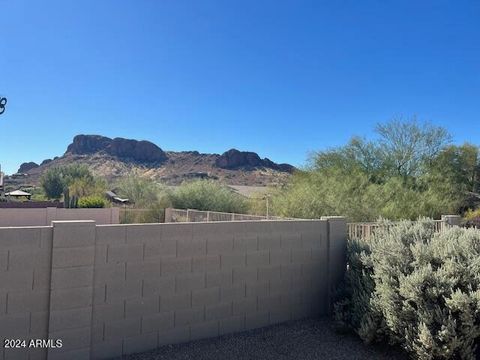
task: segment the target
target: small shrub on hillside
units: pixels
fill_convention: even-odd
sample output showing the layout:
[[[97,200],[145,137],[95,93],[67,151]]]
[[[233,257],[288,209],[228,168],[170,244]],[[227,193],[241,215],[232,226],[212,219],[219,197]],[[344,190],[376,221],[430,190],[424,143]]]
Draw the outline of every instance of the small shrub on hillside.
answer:
[[[78,207],[81,208],[104,208],[106,205],[106,200],[99,196],[85,196],[87,197],[83,197],[78,200]]]
[[[349,268],[345,280],[343,298],[337,302],[335,307],[337,319],[357,332],[365,342],[384,341],[400,345],[417,359],[475,359],[476,343],[480,336],[480,231],[472,229],[452,228],[442,233],[435,233],[433,223],[428,220],[421,220],[413,223],[403,222],[397,226],[390,226],[379,231],[368,241],[350,241],[348,249]]]

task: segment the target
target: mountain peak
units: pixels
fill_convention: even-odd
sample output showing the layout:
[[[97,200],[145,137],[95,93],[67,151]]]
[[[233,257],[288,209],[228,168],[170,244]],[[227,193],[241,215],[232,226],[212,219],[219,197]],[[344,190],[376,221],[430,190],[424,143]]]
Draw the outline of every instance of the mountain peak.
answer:
[[[164,151],[152,142],[120,138],[111,138],[99,135],[88,135],[82,134],[74,137],[63,156],[46,159],[39,164],[33,163],[23,163],[19,171],[27,174],[28,183],[34,185],[39,183],[42,174],[49,168],[68,165],[74,163],[86,165],[95,175],[100,176],[112,181],[133,174],[150,178],[171,185],[177,185],[184,181],[198,178],[217,180],[233,185],[263,186],[270,184],[284,183],[295,168],[287,164],[277,164],[266,158],[261,159],[258,153],[231,149],[221,155],[200,153],[196,151]]]
[[[143,141],[121,138],[116,138],[112,139],[104,136],[96,135],[85,135],[81,134],[74,137],[73,141],[67,148],[66,154],[83,155],[87,155],[102,152],[120,159],[151,163],[157,163],[164,162],[167,158],[165,152],[159,147],[153,143],[148,141]]]

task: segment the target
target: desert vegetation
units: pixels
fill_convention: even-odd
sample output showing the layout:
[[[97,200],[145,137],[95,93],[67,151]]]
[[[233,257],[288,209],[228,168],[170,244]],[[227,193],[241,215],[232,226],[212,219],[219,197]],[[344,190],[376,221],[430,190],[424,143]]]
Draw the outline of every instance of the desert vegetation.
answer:
[[[225,212],[238,213],[245,213],[249,212],[249,204],[244,197],[235,193],[229,188],[214,181],[207,181],[197,180],[199,181],[187,182],[176,188],[170,195],[172,206],[176,208],[185,209],[189,208],[193,209]]]
[[[95,177],[87,167],[83,165],[72,164],[64,167],[55,167],[48,170],[44,173],[41,179],[41,187],[47,199],[53,199],[57,200],[63,198],[66,207],[106,207],[106,201],[104,198],[104,194],[107,188],[107,182],[103,179],[99,177]]]
[[[111,185],[122,197],[129,199],[135,208],[148,210],[153,218],[158,219],[158,212],[163,212],[164,207],[173,207],[185,209],[189,208],[215,211],[245,213],[250,210],[250,203],[242,196],[237,194],[230,188],[220,182],[209,180],[200,180],[186,181],[176,187],[170,187],[152,180],[132,174]],[[105,192],[109,186],[103,178],[95,177],[87,167],[82,165],[68,165],[70,166],[52,168],[46,171],[41,180],[41,187],[43,194],[38,196],[56,200],[61,199],[70,202],[76,198],[74,207],[104,207],[106,203],[104,196]]]
[[[250,210],[248,201],[240,195],[234,193],[232,189],[216,181],[208,180],[201,180],[187,181],[176,187],[169,187],[147,179],[136,176],[129,176],[116,184],[116,188],[119,194],[124,197],[130,199],[133,204],[134,209],[138,209],[139,212],[131,211],[125,212],[122,221],[127,222],[156,222],[161,221],[164,217],[164,208],[171,207],[182,209],[191,209],[230,212],[245,213]]]
[[[408,121],[396,120],[377,126],[375,139],[353,137],[346,145],[313,153],[306,167],[295,172],[288,183],[248,199],[221,182],[212,180],[186,180],[178,186],[169,186],[133,173],[112,184],[96,176],[85,166],[73,165],[52,168],[44,173],[41,183],[45,198],[61,199],[72,207],[102,207],[107,205],[104,196],[106,189],[114,189],[119,196],[130,199],[132,211],[124,213],[123,222],[162,222],[165,207],[240,213],[265,214],[268,208],[271,215],[301,218],[318,218],[324,215],[344,215],[351,221],[367,221],[382,218],[390,219],[367,240],[348,240],[348,268],[334,306],[337,323],[341,328],[355,331],[366,343],[387,342],[401,347],[415,359],[476,359],[480,333],[480,231],[456,227],[438,233],[430,218],[438,218],[443,214],[463,214],[467,227],[478,227],[480,223],[480,155],[478,147],[471,144],[453,145],[446,129],[413,119]],[[418,218],[422,220],[394,223],[390,221]]]
[[[350,240],[348,246],[348,266],[344,286],[335,307],[336,318],[340,325],[354,330],[366,343],[381,342],[400,345],[416,359],[475,359],[480,331],[480,231],[456,227],[440,233],[434,231],[433,222],[427,219],[414,222],[404,221],[394,227],[387,222],[370,240]]]
[[[41,183],[44,195],[35,193],[35,198],[61,199],[67,195],[68,199],[96,198],[96,202],[81,200],[82,206],[100,206],[100,199],[107,188],[114,188],[123,197],[130,199],[134,207],[151,211],[155,219],[160,219],[163,208],[169,207],[265,215],[268,200],[270,215],[303,218],[318,218],[326,214],[347,216],[350,221],[364,221],[375,220],[381,217],[393,220],[406,219],[415,219],[421,216],[437,218],[442,214],[453,213],[466,213],[468,224],[474,224],[479,215],[475,212],[480,202],[480,156],[478,147],[471,144],[453,145],[449,134],[444,128],[418,121],[414,118],[407,120],[397,119],[376,126],[373,140],[354,136],[346,145],[313,153],[304,168],[295,172],[286,184],[269,188],[267,196],[260,194],[249,199],[237,194],[221,182],[213,180],[188,180],[176,187],[166,185],[134,173],[108,185],[103,178],[95,177],[87,166],[73,165],[49,168],[42,176]]]
[[[326,214],[347,216],[350,221],[362,221],[375,220],[381,217],[392,219],[415,219],[420,216],[435,218],[447,213],[462,213],[477,206],[480,199],[480,163],[479,148],[473,144],[452,145],[450,136],[445,129],[426,123],[419,122],[415,119],[404,121],[397,119],[384,124],[378,124],[375,130],[376,136],[372,141],[355,136],[344,146],[315,153],[311,156],[305,169],[297,172],[286,186],[272,194],[272,209],[278,215],[303,218],[317,218]]]

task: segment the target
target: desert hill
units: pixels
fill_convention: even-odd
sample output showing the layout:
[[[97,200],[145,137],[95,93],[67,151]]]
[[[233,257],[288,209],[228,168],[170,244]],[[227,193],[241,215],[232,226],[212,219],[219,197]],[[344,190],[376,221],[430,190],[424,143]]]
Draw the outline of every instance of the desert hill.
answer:
[[[76,135],[62,156],[44,160],[39,164],[28,162],[21,164],[16,178],[22,177],[24,181],[34,185],[38,184],[41,175],[47,168],[75,163],[87,165],[96,175],[112,180],[126,176],[133,173],[172,185],[180,184],[183,180],[199,178],[219,180],[230,185],[262,186],[281,183],[286,181],[295,168],[288,164],[277,164],[266,158],[262,159],[254,152],[247,152],[231,149],[221,154],[205,154],[194,151],[185,151],[179,152],[165,151],[152,142],[118,138],[113,139],[98,135]]]

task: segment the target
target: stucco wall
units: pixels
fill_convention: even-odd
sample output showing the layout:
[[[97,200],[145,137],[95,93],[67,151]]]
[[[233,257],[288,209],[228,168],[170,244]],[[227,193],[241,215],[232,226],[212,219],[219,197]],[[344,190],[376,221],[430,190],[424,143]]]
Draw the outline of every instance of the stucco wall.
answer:
[[[25,319],[43,315],[38,337],[64,340],[62,349],[48,349],[49,359],[73,358],[100,359],[153,349],[161,345],[182,342],[265,326],[293,319],[327,314],[331,287],[335,286],[345,269],[344,255],[346,239],[346,224],[343,218],[310,221],[276,221],[111,225],[97,225],[92,221],[70,222],[54,222],[52,227],[36,228],[0,229],[0,265],[6,256],[8,266],[0,269],[2,278],[10,278],[6,273],[21,277],[23,287],[12,281],[0,282],[0,316],[0,329],[6,328],[4,336],[13,336],[5,325],[7,320],[21,337],[31,337],[31,323]],[[22,276],[12,272],[10,252],[22,254],[25,263],[38,248],[43,255],[29,265],[32,269],[15,270]],[[25,317],[24,322],[11,320],[10,294],[28,299],[37,305],[17,308]],[[45,358],[48,353],[43,350],[38,358]],[[26,244],[23,249],[18,242]],[[35,276],[41,279],[37,284]]]

